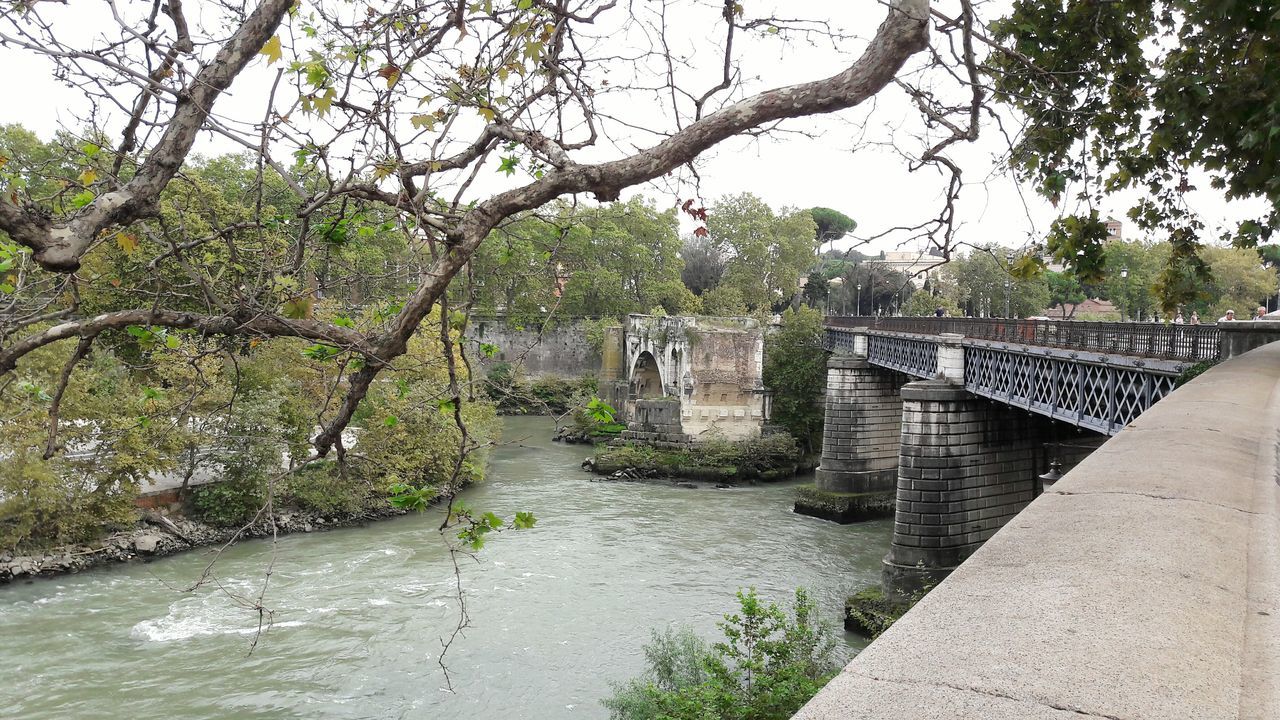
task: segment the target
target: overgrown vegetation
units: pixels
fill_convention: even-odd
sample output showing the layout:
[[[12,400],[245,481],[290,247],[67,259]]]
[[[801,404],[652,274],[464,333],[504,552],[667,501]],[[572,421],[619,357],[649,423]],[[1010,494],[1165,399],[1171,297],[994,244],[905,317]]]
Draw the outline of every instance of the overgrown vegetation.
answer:
[[[881,635],[917,603],[928,591],[923,591],[905,600],[896,600],[888,596],[880,585],[875,585],[863,589],[847,599],[845,607],[845,629],[873,639],[877,638]]]
[[[786,429],[797,441],[803,451],[812,453],[820,444],[825,412],[819,403],[826,384],[827,352],[822,348],[823,332],[823,317],[818,311],[803,306],[783,312],[779,330],[766,336],[762,383],[773,391],[772,421]]]
[[[495,403],[499,414],[504,415],[554,414],[561,415],[586,404],[598,391],[598,381],[595,376],[589,375],[574,379],[548,377],[531,380],[524,377],[517,366],[507,363],[497,363],[491,367],[485,379],[484,388],[486,395]]]
[[[738,592],[739,612],[725,615],[719,626],[725,639],[709,645],[689,629],[656,631],[644,650],[648,668],[642,676],[614,687],[614,694],[603,702],[613,720],[786,720],[823,687],[838,668],[831,629],[819,620],[816,605],[805,589],[798,589],[789,612],[775,604],[762,601],[753,589]]]
[[[773,480],[792,476],[803,455],[794,438],[786,434],[776,433],[749,440],[733,441],[718,439],[705,441],[690,449],[662,449],[640,444],[627,444],[602,448],[595,456],[596,472],[607,474],[623,469],[634,469],[672,477],[688,477],[696,479],[742,480],[755,479]]]

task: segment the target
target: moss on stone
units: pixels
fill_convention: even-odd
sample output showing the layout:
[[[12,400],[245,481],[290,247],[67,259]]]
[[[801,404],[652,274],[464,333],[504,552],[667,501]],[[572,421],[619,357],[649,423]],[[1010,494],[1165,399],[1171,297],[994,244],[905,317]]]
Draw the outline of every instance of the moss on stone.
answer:
[[[879,585],[865,588],[847,599],[845,606],[845,629],[872,639],[878,637],[911,608],[919,598],[903,601],[897,601],[890,599]]]
[[[665,449],[637,443],[606,446],[597,451],[592,469],[598,474],[611,475],[620,471],[634,470],[644,476],[660,475],[664,477],[683,478],[714,482],[773,481],[794,477],[801,455],[790,436],[776,435],[739,442],[716,441],[678,449]]]
[[[821,490],[812,485],[798,487],[794,512],[845,524],[881,518],[892,517],[894,512],[895,492],[890,491],[863,493],[843,493]]]

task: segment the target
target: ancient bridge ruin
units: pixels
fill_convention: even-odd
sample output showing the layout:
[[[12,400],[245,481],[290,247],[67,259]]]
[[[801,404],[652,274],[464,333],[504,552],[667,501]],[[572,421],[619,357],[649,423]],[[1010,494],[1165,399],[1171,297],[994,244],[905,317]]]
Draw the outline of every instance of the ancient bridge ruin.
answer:
[[[768,397],[762,382],[764,328],[753,318],[629,315],[624,326],[607,330],[601,368],[602,389],[629,425],[622,437],[663,447],[683,447],[713,439],[738,440],[759,436],[768,414]]]

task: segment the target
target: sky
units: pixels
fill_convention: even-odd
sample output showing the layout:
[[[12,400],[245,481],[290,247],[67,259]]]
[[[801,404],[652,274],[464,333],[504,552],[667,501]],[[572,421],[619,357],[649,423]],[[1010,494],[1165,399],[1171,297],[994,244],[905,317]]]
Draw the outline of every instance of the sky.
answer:
[[[839,210],[859,222],[853,237],[835,243],[839,249],[856,245],[862,252],[921,249],[898,233],[864,246],[859,240],[898,226],[916,224],[937,213],[946,180],[931,168],[912,173],[897,149],[919,152],[920,119],[903,92],[891,87],[863,107],[828,116],[788,121],[772,136],[729,139],[698,160],[699,185],[658,183],[630,190],[673,205],[696,194],[706,203],[723,194],[753,192],[775,208],[824,206]],[[838,42],[794,40],[785,44],[775,37],[738,36],[737,44],[742,91],[727,100],[770,87],[821,78],[838,71],[859,54],[885,14],[881,4],[871,0],[773,2],[780,17],[829,17],[852,36]],[[952,153],[966,172],[957,214],[959,242],[978,245],[992,242],[1015,248],[1040,240],[1054,218],[1069,207],[1054,208],[1021,187],[1001,168],[1002,140],[988,127],[977,143],[956,147]],[[85,96],[54,81],[49,61],[12,48],[0,48],[0,67],[19,70],[0,74],[0,122],[20,123],[48,139],[58,127],[75,127],[86,108]],[[685,61],[678,69],[680,81],[692,88],[712,86],[718,78],[723,25],[716,22],[713,2],[672,11],[672,50]],[[262,117],[263,101],[275,71],[258,58],[219,103],[218,113],[252,122]],[[67,35],[91,45],[99,27],[111,25],[105,3],[40,4],[40,9]],[[598,98],[603,109],[654,126],[669,121],[658,99],[637,91]],[[622,2],[613,17],[621,24],[601,33],[598,43],[639,51],[652,47],[653,37],[627,21]],[[1189,204],[1202,213],[1210,228],[1242,213],[1207,189],[1190,195]],[[588,157],[595,159],[616,157],[630,147],[652,145],[654,137],[623,133]],[[195,150],[209,155],[242,149],[221,137],[203,135]],[[1098,210],[1121,219],[1133,196],[1110,197]],[[473,190],[480,195],[505,188],[502,177],[484,174]],[[768,14],[769,0],[749,2],[752,14]],[[999,13],[999,3],[980,6],[989,17]],[[921,79],[945,92],[950,89],[930,78]]]

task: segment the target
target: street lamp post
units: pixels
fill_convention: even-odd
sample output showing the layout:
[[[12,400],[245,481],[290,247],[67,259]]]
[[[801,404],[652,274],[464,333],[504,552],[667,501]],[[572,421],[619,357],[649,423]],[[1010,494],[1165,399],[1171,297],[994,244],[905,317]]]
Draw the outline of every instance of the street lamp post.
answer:
[[[1128,281],[1129,272],[1127,267],[1124,267],[1121,272],[1121,277],[1123,282],[1124,306],[1122,309],[1122,319],[1127,315],[1130,315]]]
[[[1008,273],[1005,279],[1005,297],[1006,301],[1005,314],[1005,318],[1011,318],[1011,278],[1013,258],[1013,252],[1010,250],[1006,252],[1006,272]]]
[[[859,282],[856,287],[857,291],[857,308],[856,315],[861,316],[861,294],[862,286]]]
[[[830,280],[828,284],[828,307],[831,309],[833,296],[837,288],[842,290],[845,280],[841,277],[835,277]],[[844,297],[842,293],[842,305]]]

